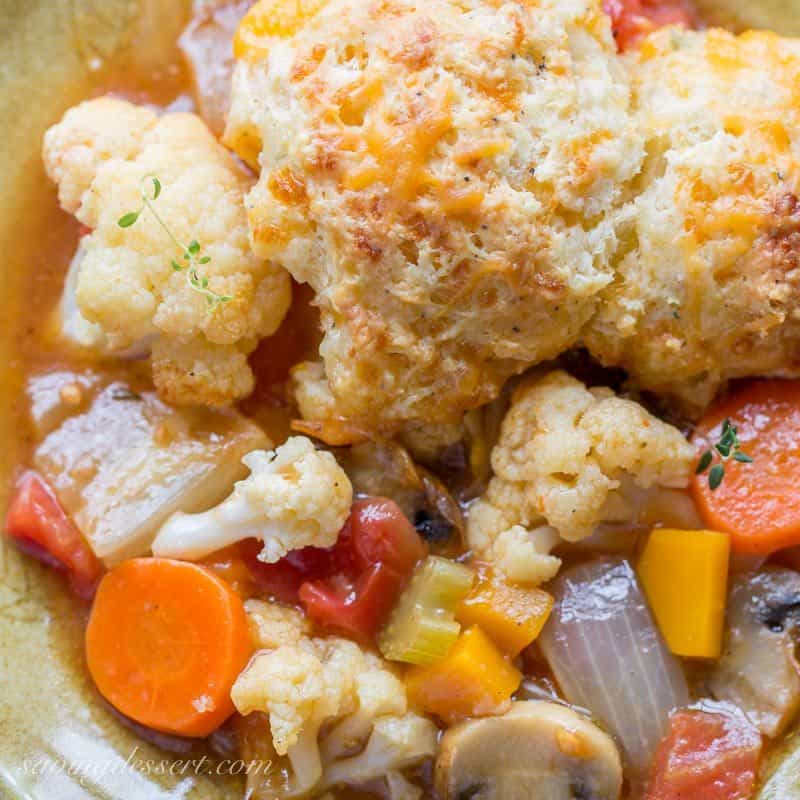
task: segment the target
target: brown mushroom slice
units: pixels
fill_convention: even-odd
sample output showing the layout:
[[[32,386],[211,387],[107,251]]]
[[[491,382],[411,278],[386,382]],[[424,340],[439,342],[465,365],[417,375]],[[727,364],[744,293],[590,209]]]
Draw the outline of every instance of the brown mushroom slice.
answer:
[[[618,750],[612,739],[584,716],[566,706],[544,701],[515,702],[505,715],[467,721],[449,729],[442,738],[435,768],[436,789],[443,800],[572,800],[579,798],[598,800],[616,800],[621,793],[622,769]]]
[[[777,749],[771,753],[761,771],[762,784],[756,800],[800,800],[800,730],[794,734]]]
[[[728,599],[725,641],[722,655],[710,676],[710,689],[717,699],[731,702],[741,708],[761,732],[770,737],[778,736],[785,731],[800,709],[800,672],[796,652],[800,637],[800,573],[784,568],[768,568],[761,571],[738,576],[733,579]]]

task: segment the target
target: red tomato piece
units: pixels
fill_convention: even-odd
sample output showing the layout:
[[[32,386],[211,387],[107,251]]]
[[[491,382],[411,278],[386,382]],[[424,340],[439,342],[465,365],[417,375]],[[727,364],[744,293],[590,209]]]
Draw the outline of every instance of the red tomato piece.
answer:
[[[63,510],[52,490],[40,475],[33,471],[28,471],[22,477],[18,484],[6,518],[6,533],[21,550],[51,567],[67,572],[74,590],[78,595],[87,599],[93,595],[103,570],[102,566],[75,525]]]
[[[405,577],[384,564],[378,563],[367,568],[354,584],[336,585],[335,579],[305,582],[299,590],[300,599],[309,617],[320,626],[340,632],[359,641],[370,642],[386,620],[405,583]]]
[[[240,551],[245,562],[248,566],[259,589],[285,603],[298,604],[300,587],[305,581],[324,578],[335,571],[335,563],[334,548],[327,549],[312,547],[308,547],[292,551],[276,563],[267,563],[260,561],[257,557],[262,548],[262,543],[256,539],[250,539],[240,543]]]
[[[353,504],[350,516],[345,527],[351,529],[346,535],[352,536],[352,545],[358,566],[362,569],[376,563],[383,563],[402,574],[410,572],[419,560],[425,557],[426,551],[424,542],[396,503],[388,498],[374,497],[357,501]]]
[[[308,581],[300,587],[299,597],[309,616],[320,626],[341,632],[360,641],[370,641],[387,618],[414,567],[426,554],[426,545],[396,503],[388,498],[372,497],[355,502],[334,550],[335,572],[324,579]]]
[[[648,791],[645,800],[749,800],[755,788],[762,742],[760,734],[746,719],[736,714],[695,710],[684,710],[672,713],[668,733],[662,741],[656,754]]]
[[[355,502],[334,547],[327,549],[309,547],[293,551],[275,564],[265,564],[257,559],[262,545],[255,539],[242,543],[241,550],[261,590],[285,602],[303,605],[310,618],[323,628],[337,631],[360,641],[370,641],[386,619],[415,566],[427,553],[426,545],[395,502],[387,498],[373,497]]]
[[[673,24],[691,28],[696,27],[698,17],[691,0],[603,0],[603,10],[611,17],[612,31],[619,50],[624,51],[636,46],[644,36],[660,27]]]

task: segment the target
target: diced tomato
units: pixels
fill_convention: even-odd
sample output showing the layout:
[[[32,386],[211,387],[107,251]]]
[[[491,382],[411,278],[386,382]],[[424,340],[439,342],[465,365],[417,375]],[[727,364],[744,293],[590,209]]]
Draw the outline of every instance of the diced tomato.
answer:
[[[624,51],[636,46],[641,39],[655,29],[672,24],[680,25],[688,28],[697,27],[697,15],[691,0],[603,0],[603,9],[611,17],[612,31],[619,50]]]
[[[102,566],[75,525],[61,507],[53,491],[39,474],[33,471],[27,471],[19,482],[6,518],[6,533],[20,549],[51,567],[68,572],[73,590],[80,596],[88,599],[92,596],[103,570]]]
[[[689,710],[672,713],[668,732],[657,751],[646,800],[750,800],[755,788],[762,742],[760,734],[744,717],[731,713]]]
[[[426,555],[424,542],[394,501],[386,498],[375,497],[354,502],[346,527],[351,526],[352,543],[358,566],[364,569],[371,564],[384,563],[402,574],[410,572],[418,561]]]
[[[308,547],[292,551],[278,562],[268,564],[256,558],[264,545],[257,539],[250,539],[241,543],[240,547],[244,560],[248,565],[260,590],[286,603],[296,604],[300,602],[299,593],[300,587],[305,581],[323,578],[333,573],[337,564],[335,548],[326,549],[313,547]]]
[[[350,515],[339,537],[333,556],[335,567],[334,573],[321,580],[309,580],[300,587],[299,597],[309,616],[321,626],[342,632],[361,641],[370,641],[385,621],[416,564],[426,555],[425,543],[395,502],[387,498],[374,497],[360,500],[353,504]]]
[[[367,568],[352,585],[345,583],[338,585],[335,579],[305,582],[300,589],[300,599],[309,617],[322,627],[341,632],[359,641],[371,641],[387,618],[404,585],[406,577],[385,564],[377,563]]]
[[[254,539],[240,544],[243,557],[248,564],[261,591],[285,602],[303,605],[311,618],[322,627],[340,632],[361,641],[371,640],[387,617],[415,566],[427,553],[426,545],[395,502],[387,498],[373,497],[355,502],[334,547],[327,549],[309,547],[293,551],[275,564],[266,564],[257,559],[262,544]]]

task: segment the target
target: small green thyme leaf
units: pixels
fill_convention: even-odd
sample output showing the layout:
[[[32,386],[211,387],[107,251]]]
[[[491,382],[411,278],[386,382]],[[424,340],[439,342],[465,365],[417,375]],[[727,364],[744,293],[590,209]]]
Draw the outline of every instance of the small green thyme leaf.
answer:
[[[125,214],[119,218],[118,223],[119,227],[123,228],[127,228],[132,226],[138,219],[141,213],[141,208],[139,211],[129,212]]]
[[[709,486],[711,490],[717,489],[722,482],[725,473],[725,469],[722,463],[716,463],[711,469],[709,473],[708,480]]]
[[[698,462],[696,469],[696,474],[700,474],[706,470],[711,464],[713,458],[713,454],[710,450],[706,450],[701,456]]]
[[[718,441],[700,455],[695,472],[701,474],[711,467],[708,476],[708,483],[711,490],[715,490],[720,486],[725,475],[725,462],[732,459],[740,463],[752,463],[753,459],[741,449],[741,443],[738,437],[737,427],[731,423],[730,419],[725,419],[722,424]],[[716,456],[719,460],[712,465]]]
[[[174,258],[170,259],[171,268],[177,272],[186,271],[188,284],[196,291],[204,296],[210,309],[219,303],[228,302],[233,298],[226,295],[218,295],[209,288],[208,278],[200,275],[196,266],[209,264],[211,256],[201,255],[201,246],[197,239],[192,239],[187,246],[179,241],[161,217],[154,204],[162,192],[162,183],[156,175],[146,175],[142,180],[140,191],[142,203],[139,209],[124,214],[118,221],[119,227],[128,228],[135,224],[145,209],[149,210],[161,228],[180,252],[183,260],[187,264],[182,264]],[[152,184],[152,196],[146,191],[148,179]]]

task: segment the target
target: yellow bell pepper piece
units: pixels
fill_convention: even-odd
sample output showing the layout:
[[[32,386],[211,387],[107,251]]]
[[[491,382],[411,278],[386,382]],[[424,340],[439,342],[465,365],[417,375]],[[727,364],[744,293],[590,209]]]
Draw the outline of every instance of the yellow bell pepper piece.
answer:
[[[265,57],[268,52],[265,40],[272,37],[287,38],[295,35],[307,21],[314,17],[328,0],[260,0],[248,10],[238,27],[233,42],[234,58],[257,61]]]
[[[484,577],[462,601],[455,616],[464,626],[477,625],[506,653],[515,656],[536,639],[541,631],[553,607],[553,597],[543,590],[512,585],[496,577]]]
[[[479,627],[473,626],[463,632],[444,660],[432,665],[411,668],[405,676],[409,702],[418,708],[439,717],[449,725],[466,717],[489,715],[501,711],[521,682],[522,675]]]
[[[670,649],[674,654],[685,657],[717,658],[721,651],[730,546],[730,536],[726,533],[704,530],[655,529],[649,535],[638,563],[638,575],[658,625]]]

